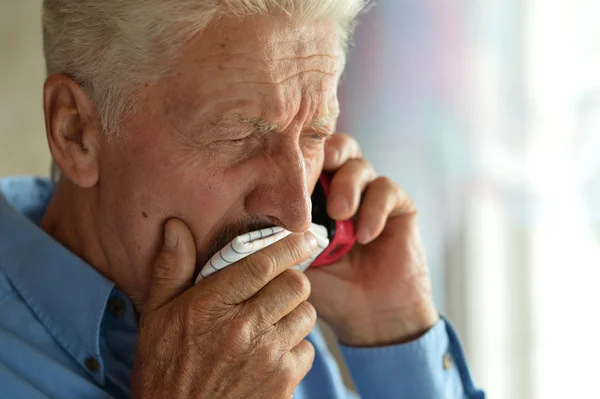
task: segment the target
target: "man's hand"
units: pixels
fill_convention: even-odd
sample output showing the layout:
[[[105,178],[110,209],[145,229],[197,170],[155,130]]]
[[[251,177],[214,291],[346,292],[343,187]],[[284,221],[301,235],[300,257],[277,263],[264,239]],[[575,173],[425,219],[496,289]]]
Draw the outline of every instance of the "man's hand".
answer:
[[[312,286],[310,301],[319,314],[330,324],[340,340],[347,345],[358,346],[373,346],[406,342],[417,338],[429,330],[439,319],[432,297],[430,279],[417,225],[417,212],[411,200],[399,186],[387,178],[377,177],[371,165],[361,157],[358,143],[348,135],[337,134],[327,141],[324,170],[335,172],[330,187],[327,207],[329,216],[337,220],[355,218],[358,243],[344,259],[332,265],[306,271]]]
[[[308,258],[316,246],[313,234],[294,234],[204,280],[192,287],[196,251],[191,233],[182,221],[170,220],[165,228],[165,245],[155,266],[151,290],[140,316],[139,335],[131,381],[131,390],[133,398],[289,398],[299,383],[310,369],[314,358],[314,347],[305,339],[316,322],[316,311],[306,300],[310,293],[310,283],[304,274],[287,269]]]

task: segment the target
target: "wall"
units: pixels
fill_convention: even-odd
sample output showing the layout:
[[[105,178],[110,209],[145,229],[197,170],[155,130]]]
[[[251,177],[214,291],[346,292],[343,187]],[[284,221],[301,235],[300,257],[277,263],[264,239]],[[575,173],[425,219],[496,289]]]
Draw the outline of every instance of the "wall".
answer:
[[[18,174],[48,175],[50,158],[46,140],[42,107],[42,89],[45,75],[42,50],[41,17],[41,1],[35,0],[17,1],[0,1],[0,177]]]

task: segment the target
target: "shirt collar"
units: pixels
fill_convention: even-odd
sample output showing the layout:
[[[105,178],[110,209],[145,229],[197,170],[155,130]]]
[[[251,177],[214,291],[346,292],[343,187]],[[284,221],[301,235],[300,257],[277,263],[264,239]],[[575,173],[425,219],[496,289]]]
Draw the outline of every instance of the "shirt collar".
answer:
[[[100,384],[104,384],[105,370],[100,351],[100,328],[108,299],[115,285],[99,273],[91,266],[70,252],[36,225],[42,218],[53,192],[53,185],[47,180],[31,178],[0,179],[0,263],[0,267],[16,290],[46,328],[63,348]]]

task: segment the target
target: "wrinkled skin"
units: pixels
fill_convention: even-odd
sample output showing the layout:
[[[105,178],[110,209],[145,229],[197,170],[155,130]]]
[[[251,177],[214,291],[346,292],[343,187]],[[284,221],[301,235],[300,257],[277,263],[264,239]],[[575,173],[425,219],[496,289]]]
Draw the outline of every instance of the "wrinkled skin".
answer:
[[[265,17],[238,21],[223,19],[186,44],[170,75],[147,83],[134,94],[139,111],[124,119],[118,139],[107,140],[87,93],[65,75],[50,75],[45,86],[46,125],[51,152],[63,173],[43,222],[43,228],[117,284],[130,297],[142,317],[132,387],[138,397],[151,397],[152,387],[178,393],[176,397],[288,397],[310,367],[313,350],[304,338],[314,323],[313,307],[332,327],[341,340],[348,345],[367,346],[404,342],[422,335],[437,321],[425,259],[418,235],[416,210],[401,188],[386,178],[378,178],[352,138],[340,134],[332,135],[339,110],[336,92],[343,65],[335,28],[329,21],[303,25],[281,18]],[[334,172],[328,206],[330,216],[340,219],[355,217],[359,243],[348,256],[335,265],[301,274],[283,270],[305,254],[296,240],[310,225],[311,193],[323,168]],[[234,265],[190,289],[195,269],[235,235],[267,225],[279,225],[294,233],[287,244],[270,249],[270,256],[258,255],[249,264]],[[176,248],[162,249],[165,222],[171,219],[179,244]],[[234,375],[247,376],[227,392],[221,386]],[[288,318],[299,319],[273,336],[272,328]],[[235,367],[206,369],[208,364],[230,364],[236,358]],[[242,343],[229,353],[214,342],[227,346],[233,341]],[[271,388],[267,381],[281,381],[282,390]],[[271,322],[264,324],[266,309],[272,309]]]

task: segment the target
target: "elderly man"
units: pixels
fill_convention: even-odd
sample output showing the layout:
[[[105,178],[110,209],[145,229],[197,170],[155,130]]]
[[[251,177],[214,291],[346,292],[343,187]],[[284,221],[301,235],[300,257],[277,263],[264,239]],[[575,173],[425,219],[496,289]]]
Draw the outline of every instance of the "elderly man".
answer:
[[[458,341],[450,326],[438,317],[432,298],[426,262],[417,231],[417,213],[407,195],[389,179],[377,177],[352,138],[332,132],[339,112],[336,91],[344,65],[346,44],[353,20],[365,4],[358,0],[45,0],[43,24],[48,75],[44,88],[44,108],[48,144],[61,175],[56,183],[31,179],[8,179],[1,182],[0,214],[0,395],[4,398],[290,398],[352,398],[315,325],[317,313],[333,328],[362,398],[479,398],[484,395],[474,388]],[[311,193],[323,169],[333,173],[326,211],[335,219],[354,218],[358,242],[347,256],[331,265],[301,273],[290,268],[307,259],[315,249],[315,237],[308,231],[311,221]],[[291,235],[192,285],[200,267],[235,236],[268,226],[280,226]]]

